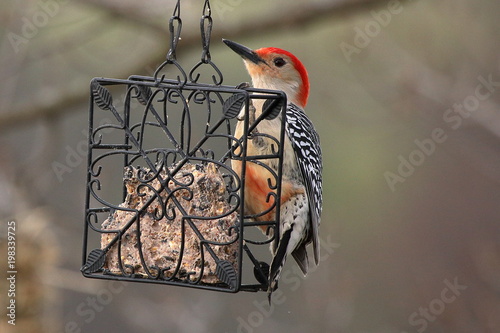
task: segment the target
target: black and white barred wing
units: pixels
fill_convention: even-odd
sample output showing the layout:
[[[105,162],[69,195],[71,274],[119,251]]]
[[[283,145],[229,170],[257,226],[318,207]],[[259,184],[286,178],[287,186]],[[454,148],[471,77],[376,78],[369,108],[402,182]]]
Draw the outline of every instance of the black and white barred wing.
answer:
[[[309,219],[311,235],[307,238],[312,240],[316,265],[319,261],[319,241],[318,230],[320,223],[322,208],[322,157],[319,136],[310,120],[301,108],[293,104],[288,104],[286,114],[286,130],[294,151],[305,185],[309,202],[310,215]]]

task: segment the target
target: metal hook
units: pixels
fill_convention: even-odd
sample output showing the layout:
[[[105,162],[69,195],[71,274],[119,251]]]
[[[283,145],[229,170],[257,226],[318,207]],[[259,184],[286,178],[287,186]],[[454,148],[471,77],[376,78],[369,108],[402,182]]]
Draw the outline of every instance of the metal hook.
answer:
[[[177,4],[175,8],[172,16],[169,21],[169,29],[171,40],[170,49],[167,55],[167,60],[176,60],[176,48],[180,38],[182,27],[182,21],[180,17],[180,0],[178,0]],[[176,31],[175,23],[177,23],[177,29]]]
[[[213,84],[218,85],[222,84],[223,80],[222,72],[218,68],[211,60],[210,50],[209,49],[212,30],[213,24],[213,20],[211,16],[211,9],[209,0],[205,0],[203,10],[202,16],[200,22],[200,26],[202,46],[202,50],[201,61],[196,64],[191,70],[189,74],[189,78],[191,82],[196,83],[200,77],[200,73],[194,73],[203,65],[209,65],[215,73],[212,77]]]
[[[202,42],[203,52],[201,61],[204,63],[208,63],[211,59],[209,50],[211,33],[212,31],[213,21],[211,15],[211,9],[209,0],[206,0],[204,4],[203,13],[202,17],[200,21],[200,26]],[[206,24],[206,29],[205,27]]]
[[[211,16],[211,9],[210,2],[209,0],[205,0],[204,6],[203,9],[203,13],[208,12],[208,16]]]
[[[185,72],[176,59],[176,50],[179,40],[181,39],[182,21],[180,17],[180,0],[178,0],[173,12],[172,16],[169,21],[170,43],[170,48],[168,52],[166,57],[166,61],[164,62],[155,70],[154,75],[155,82],[158,84],[165,80],[165,75],[163,74],[159,80],[158,77],[159,73],[167,64],[174,64],[182,75],[182,79],[178,74],[177,79],[179,85],[184,85],[187,81],[187,76]]]
[[[202,54],[201,60],[204,64],[208,63],[211,59],[209,48],[210,44],[210,40],[212,29],[213,21],[211,16],[206,16],[206,15],[201,18],[200,25],[201,34],[203,51]],[[207,24],[205,23],[208,22]]]

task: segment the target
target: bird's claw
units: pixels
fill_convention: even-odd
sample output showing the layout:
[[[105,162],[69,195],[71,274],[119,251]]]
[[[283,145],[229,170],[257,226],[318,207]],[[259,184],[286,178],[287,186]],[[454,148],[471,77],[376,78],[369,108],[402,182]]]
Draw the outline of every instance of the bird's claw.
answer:
[[[241,89],[243,90],[247,88],[251,87],[250,83],[247,82],[243,82],[236,86],[236,89]]]

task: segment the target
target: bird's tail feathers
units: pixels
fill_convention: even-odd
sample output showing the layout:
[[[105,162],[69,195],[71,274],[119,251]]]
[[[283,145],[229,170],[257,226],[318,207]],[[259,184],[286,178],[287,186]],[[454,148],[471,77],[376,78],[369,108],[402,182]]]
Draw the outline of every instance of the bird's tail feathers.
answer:
[[[284,232],[280,240],[277,250],[274,255],[270,268],[269,276],[268,297],[270,302],[272,292],[277,289],[277,284],[279,279],[286,260],[287,254],[287,250],[291,236],[292,231],[293,227]]]
[[[301,244],[300,246],[295,249],[292,253],[292,255],[301,270],[304,275],[307,275],[309,265],[308,256],[305,244]]]

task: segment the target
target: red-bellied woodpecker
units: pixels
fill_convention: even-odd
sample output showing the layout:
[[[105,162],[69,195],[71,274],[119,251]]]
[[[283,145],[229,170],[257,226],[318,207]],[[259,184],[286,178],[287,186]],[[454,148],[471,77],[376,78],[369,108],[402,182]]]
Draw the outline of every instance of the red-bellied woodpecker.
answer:
[[[290,52],[277,48],[271,47],[252,50],[240,44],[227,40],[222,41],[243,58],[246,68],[252,79],[253,86],[257,88],[283,91],[287,97],[284,151],[280,213],[280,232],[278,245],[271,248],[273,258],[270,268],[268,280],[268,293],[270,301],[271,294],[277,287],[277,283],[288,255],[292,254],[303,273],[307,274],[309,264],[306,248],[312,241],[315,264],[319,264],[319,241],[318,232],[322,207],[322,160],[319,137],[311,122],[304,112],[309,93],[309,84],[307,72],[303,64]],[[261,212],[266,212],[274,203],[269,197],[269,179],[273,179],[267,169],[256,163],[247,163],[245,171],[245,210],[258,217]],[[257,133],[266,134],[279,139],[282,118],[281,114],[274,119],[261,121],[256,128]],[[264,137],[261,141],[248,138],[247,155],[263,155],[272,153],[272,143]],[[259,116],[262,112],[264,101],[253,99],[254,118]],[[243,135],[244,121],[238,121],[234,135],[239,138]],[[236,172],[241,172],[241,161],[233,160],[232,165]],[[275,171],[277,167],[274,163],[261,161]],[[268,219],[267,214],[261,215],[261,219]]]

